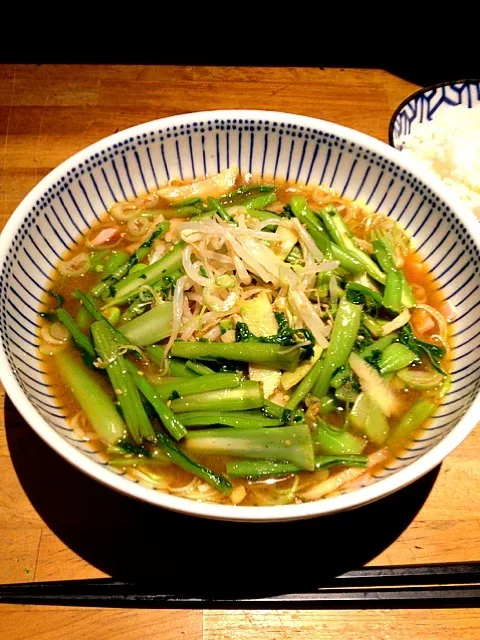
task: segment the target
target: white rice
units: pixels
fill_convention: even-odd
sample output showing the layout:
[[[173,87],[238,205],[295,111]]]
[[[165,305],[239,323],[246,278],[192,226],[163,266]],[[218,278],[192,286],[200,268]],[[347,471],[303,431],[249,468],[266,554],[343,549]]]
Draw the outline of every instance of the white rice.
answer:
[[[401,138],[399,142],[403,152],[409,155],[412,159],[423,167],[437,174],[445,184],[452,188],[461,199],[476,215],[480,217],[480,106],[469,108],[460,104],[459,106],[446,108],[438,112],[431,121],[413,124],[411,133]]]

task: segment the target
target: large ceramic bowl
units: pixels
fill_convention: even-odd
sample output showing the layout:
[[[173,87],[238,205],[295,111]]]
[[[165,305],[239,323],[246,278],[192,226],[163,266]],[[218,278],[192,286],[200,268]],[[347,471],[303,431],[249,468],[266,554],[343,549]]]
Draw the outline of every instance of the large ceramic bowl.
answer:
[[[392,146],[398,149],[402,149],[402,137],[411,133],[412,127],[417,124],[432,120],[436,114],[446,109],[460,105],[470,108],[480,105],[480,79],[467,79],[451,82],[445,82],[429,86],[417,91],[401,102],[391,117],[389,128],[389,141]]]
[[[411,169],[401,153],[364,134],[321,120],[281,113],[256,111],[214,111],[182,115],[142,124],[99,141],[66,161],[40,182],[17,208],[4,230],[0,243],[0,325],[1,329],[0,374],[10,398],[35,432],[70,463],[101,483],[140,500],[185,513],[219,519],[257,521],[291,520],[338,512],[376,500],[407,485],[440,463],[474,428],[478,415],[480,331],[477,321],[480,302],[478,222],[433,179]],[[427,431],[375,476],[375,483],[350,493],[312,503],[267,507],[250,507],[204,504],[154,491],[116,472],[70,430],[43,373],[38,351],[38,319],[43,291],[49,288],[49,274],[64,250],[115,201],[135,196],[174,178],[193,178],[237,165],[244,172],[329,186],[348,197],[361,199],[400,222],[410,232],[448,298],[458,309],[458,316],[452,328],[455,346],[453,385]]]

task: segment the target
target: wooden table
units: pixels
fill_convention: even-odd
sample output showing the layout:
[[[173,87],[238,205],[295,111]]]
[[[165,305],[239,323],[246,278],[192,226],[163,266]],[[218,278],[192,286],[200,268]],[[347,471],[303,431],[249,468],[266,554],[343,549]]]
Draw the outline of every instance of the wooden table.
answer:
[[[251,108],[287,111],[326,119],[364,131],[386,142],[389,118],[396,105],[417,87],[382,70],[303,68],[154,67],[144,66],[26,66],[0,66],[0,138],[2,177],[0,184],[0,229],[20,201],[41,178],[67,157],[104,136],[138,123],[177,113],[216,108]],[[176,516],[134,502],[97,485],[62,461],[35,436],[6,397],[0,417],[0,583],[98,577],[137,567],[155,567],[159,582],[173,570],[168,558],[178,550],[185,582],[193,583],[214,572],[228,584],[246,573],[240,563],[245,562],[252,585],[262,577],[262,567],[247,566],[245,532],[229,525],[221,527]],[[233,638],[308,640],[341,636],[346,640],[414,638],[479,638],[480,612],[475,610],[361,611],[299,611],[79,609],[0,605],[0,632],[3,639],[151,639],[225,640]],[[365,563],[386,564],[480,560],[480,431],[476,431],[434,472],[401,493],[348,516],[312,521],[287,530],[301,540],[292,558],[279,551],[277,565],[285,576],[320,576],[335,553],[337,565],[352,569]],[[249,538],[253,548],[260,542],[265,550],[265,568],[286,532],[277,526],[261,527]]]

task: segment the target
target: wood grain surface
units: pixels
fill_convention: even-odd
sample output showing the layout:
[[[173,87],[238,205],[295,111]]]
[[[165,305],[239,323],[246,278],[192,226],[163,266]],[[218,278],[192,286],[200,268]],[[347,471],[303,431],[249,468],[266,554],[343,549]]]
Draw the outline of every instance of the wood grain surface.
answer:
[[[478,429],[437,469],[404,491],[353,513],[299,524],[252,528],[193,520],[136,503],[94,483],[63,461],[37,438],[2,392],[0,419],[0,583],[98,577],[107,575],[154,576],[161,588],[173,583],[196,586],[240,582],[248,590],[269,574],[266,587],[313,582],[318,575],[368,564],[392,564],[480,560],[480,433]],[[118,66],[0,66],[0,230],[23,197],[44,175],[75,152],[109,134],[135,124],[173,114],[215,108],[253,108],[287,111],[326,119],[361,130],[386,142],[390,115],[399,102],[417,87],[384,71],[363,69]],[[476,610],[358,611],[296,611],[83,609],[0,605],[0,635],[4,640],[151,639],[225,640],[247,638],[262,640],[342,638],[346,640],[455,637],[467,640],[480,637],[480,612]],[[303,556],[303,543],[294,557],[287,557],[280,544],[287,536],[307,541],[316,551]],[[261,553],[252,552],[254,540],[269,541]]]

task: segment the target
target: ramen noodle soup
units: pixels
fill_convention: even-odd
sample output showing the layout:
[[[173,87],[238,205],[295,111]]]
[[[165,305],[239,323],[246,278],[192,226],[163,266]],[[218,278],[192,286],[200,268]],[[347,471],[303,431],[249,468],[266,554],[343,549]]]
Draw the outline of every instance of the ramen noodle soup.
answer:
[[[232,169],[191,183],[175,181],[137,200],[115,203],[101,221],[90,229],[58,265],[42,322],[40,348],[48,376],[77,436],[102,453],[111,467],[155,489],[194,500],[240,505],[275,505],[317,500],[362,486],[427,423],[449,387],[449,322],[455,313],[442,296],[406,233],[392,220],[358,202],[352,202],[323,187],[260,180]]]

